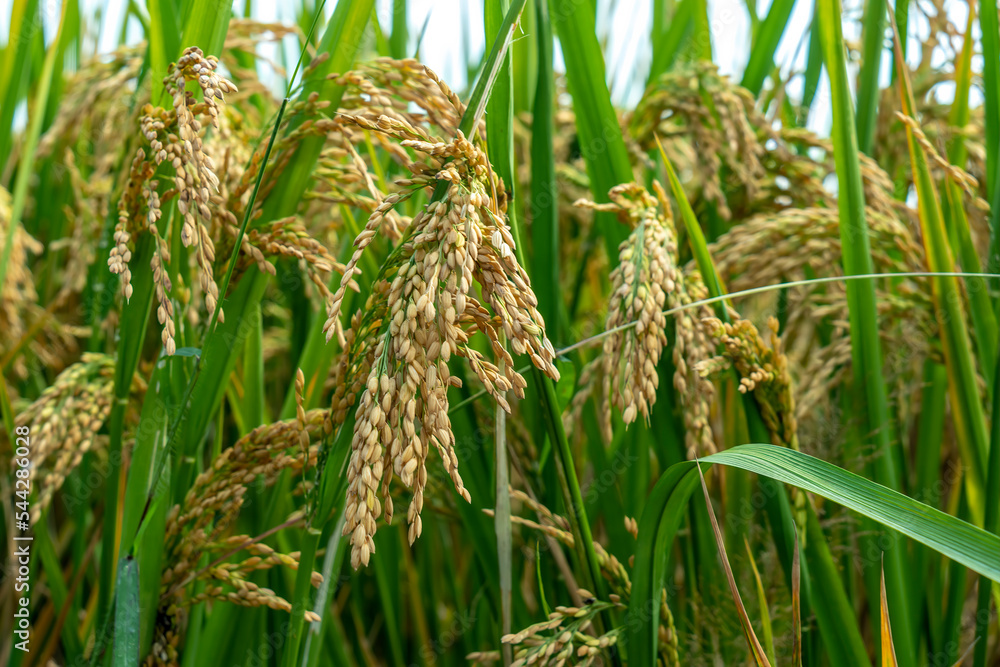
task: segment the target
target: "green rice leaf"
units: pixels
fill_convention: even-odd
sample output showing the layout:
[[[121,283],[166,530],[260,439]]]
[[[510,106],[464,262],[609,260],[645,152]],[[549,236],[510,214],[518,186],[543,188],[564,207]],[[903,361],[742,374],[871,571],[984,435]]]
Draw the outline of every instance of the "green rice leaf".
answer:
[[[877,118],[877,111],[879,95],[879,75],[885,39],[886,19],[886,0],[866,0],[865,5],[862,33],[863,47],[862,62],[857,94],[857,116],[856,121],[858,148],[865,153],[871,152]]]
[[[184,23],[182,49],[191,46],[198,46],[207,54],[217,54],[221,52],[231,16],[232,3],[227,0],[200,0],[184,5],[187,11]],[[170,28],[168,23],[164,28]]]
[[[817,494],[903,534],[994,581],[1000,581],[1000,564],[995,557],[1000,551],[1000,538],[877,483],[821,460],[787,448],[763,444],[742,445],[700,460],[704,472],[712,463],[735,467]],[[697,487],[699,478],[695,462],[685,461],[669,467],[651,493],[639,525],[640,542],[633,571],[633,591],[625,626],[630,659],[643,664],[655,664],[657,613],[661,592],[665,578],[665,563],[689,498]],[[818,524],[810,517],[811,535],[818,530]],[[836,661],[832,664],[851,664]]]
[[[941,335],[945,359],[949,374],[949,394],[961,455],[969,471],[965,477],[970,506],[978,524],[983,520],[985,470],[989,445],[985,415],[979,394],[974,360],[962,305],[961,289],[957,277],[941,275],[931,278],[932,295],[938,320],[941,324]],[[928,159],[911,126],[907,123],[906,130],[917,198],[922,235],[929,270],[935,272],[954,272],[955,266],[941,210],[941,205],[931,174]],[[903,114],[913,118],[915,106],[908,76],[904,73],[899,79]],[[902,54],[896,48],[897,70],[904,72],[899,63]]]
[[[509,485],[509,467],[506,436],[506,411],[498,403],[494,408],[494,445],[495,505],[494,526],[499,569],[501,631],[504,636],[512,630],[512,539]],[[486,122],[488,155],[511,198],[517,200],[513,175],[513,80],[511,74],[511,56],[509,49],[499,60],[499,68],[492,88],[486,92],[488,96]],[[508,0],[487,0],[485,8],[485,32],[487,39],[496,34],[495,41],[502,42],[506,36],[502,32],[505,15],[510,9]],[[507,209],[515,246],[521,246],[523,237],[518,226],[516,207],[511,206]],[[500,645],[501,652],[506,654],[509,663],[510,646]],[[506,340],[501,336],[501,343],[506,346]]]
[[[820,41],[820,31],[814,16],[810,26],[806,69],[804,73],[804,81],[803,94],[798,121],[800,125],[805,125],[811,107],[818,89],[823,63],[822,47]]]
[[[997,183],[1000,179],[998,164],[1000,157],[1000,20],[996,3],[992,0],[980,0],[978,12],[982,34],[983,70],[982,74],[984,99],[984,135],[986,154],[986,178],[987,200],[992,202],[997,194]],[[992,229],[992,238],[996,239],[999,233],[995,223]]]
[[[657,137],[657,143],[673,196],[680,210],[693,254],[709,294],[714,297],[723,295],[726,291],[712,260],[704,234],[671,163]],[[725,302],[717,302],[714,306],[719,318],[728,322],[728,315]]]
[[[844,41],[841,25],[841,8],[839,0],[818,0],[817,17],[826,68],[830,78],[833,110],[832,139],[838,185],[838,201],[843,268],[845,275],[870,274],[875,272],[869,241],[854,111],[848,83]],[[850,321],[853,381],[855,386],[863,390],[864,401],[860,401],[861,391],[855,403],[862,415],[862,434],[866,434],[874,446],[875,458],[870,467],[873,478],[893,489],[900,488],[897,472],[901,467],[898,448],[892,447],[894,427],[889,412],[887,391],[883,375],[882,356],[874,281],[850,281],[846,287]],[[915,662],[916,641],[914,634],[915,623],[909,598],[911,581],[907,573],[903,545],[895,544],[885,559],[890,605],[898,616],[894,628],[896,649],[904,665]],[[868,593],[870,601],[878,598],[877,583],[869,578]],[[896,540],[896,536],[886,535],[887,539]]]
[[[1000,582],[1000,564],[995,557],[1000,550],[1000,538],[972,525],[865,478],[811,456],[785,448],[764,444],[753,444],[738,447],[702,459],[702,463],[716,463],[741,468],[816,494],[874,520],[913,539],[943,555],[994,581]]]
[[[162,105],[164,89],[163,79],[166,75],[168,67],[181,54],[182,50],[191,44],[181,45],[180,17],[178,16],[176,4],[173,0],[148,0],[148,8],[150,16],[150,29],[148,33],[149,48],[149,60],[152,71],[151,79],[151,99],[154,104]]]
[[[901,43],[902,51],[905,60],[907,49],[908,22],[910,0],[897,0],[894,4],[894,16],[895,24],[899,33],[903,38]],[[896,69],[896,62],[894,58],[890,60],[892,72],[892,81],[895,82],[898,77],[898,73]]]
[[[43,530],[34,530],[34,544],[41,563],[52,598],[54,606],[59,609],[65,608],[69,601],[69,593],[52,536],[47,528],[48,512],[42,519]],[[83,651],[76,627],[71,623],[63,623],[60,635],[63,647],[67,655],[67,660],[78,660],[82,655]]]
[[[408,28],[407,0],[393,0],[393,9],[391,27],[391,34],[389,39],[390,45],[390,49],[392,57],[398,59],[406,58],[410,55],[407,50],[409,37]]]
[[[757,637],[741,598],[726,552],[722,532],[718,524],[701,467],[695,466],[705,501],[711,525],[712,531],[724,569],[728,585],[735,604],[745,639],[755,664],[759,667],[771,667],[771,663],[763,647]]]
[[[593,196],[597,202],[607,202],[610,189],[614,186],[632,181],[634,177],[622,134],[605,79],[606,75],[604,58],[597,38],[593,12],[581,10],[575,0],[553,0],[551,19],[560,41],[566,67],[569,89],[572,96],[580,149],[586,163]],[[597,226],[604,239],[607,255],[612,264],[617,263],[619,245],[627,236],[627,230],[611,213],[596,213]]]
[[[147,655],[152,645],[156,620],[156,610],[159,604],[164,551],[163,547],[167,516],[171,508],[170,486],[170,469],[169,459],[154,494],[148,517],[140,533],[136,536],[135,557],[139,573],[139,609],[148,611],[140,614],[140,655]]]
[[[757,30],[749,61],[744,72],[740,85],[747,89],[755,95],[759,94],[766,79],[774,67],[774,54],[786,29],[796,0],[775,0],[770,6],[767,16]]]
[[[557,344],[562,341],[560,317],[561,303],[560,277],[558,197],[554,149],[555,79],[552,62],[553,52],[553,40],[547,1],[535,2],[538,60],[538,67],[531,128],[531,205],[530,214],[532,250],[530,254],[532,283],[546,327],[548,338]]]
[[[673,14],[668,23],[666,30],[661,34],[654,35],[653,52],[653,60],[647,82],[648,87],[672,67],[678,56],[686,39],[690,36],[692,29],[692,19],[697,0],[680,0],[674,7]]]
[[[857,141],[854,130],[854,114],[847,78],[844,43],[840,25],[841,13],[839,0],[821,0],[817,4],[819,29],[832,89],[834,155],[839,186],[838,201],[844,270],[846,275],[875,274],[871,253]],[[852,281],[847,283],[848,302],[851,319],[852,358],[856,384],[864,387],[867,403],[865,432],[876,434],[881,463],[879,467],[882,481],[892,488],[897,488],[898,484],[889,453],[889,432],[890,424],[882,368],[882,358],[874,283],[870,281]]]
[[[10,154],[12,126],[14,113],[21,99],[30,75],[31,55],[31,47],[41,26],[39,14],[39,0],[15,0],[12,4],[6,45],[0,67],[0,133],[0,175],[4,172]]]
[[[764,648],[769,661],[772,665],[776,664],[772,624],[767,597],[764,588],[750,545],[744,535],[744,543],[754,579],[758,603]]]
[[[984,278],[976,277],[967,279],[966,289],[980,367],[984,369],[994,368],[997,360],[998,344],[997,320],[990,300],[987,283]],[[973,241],[965,206],[965,198],[959,185],[948,179],[944,185],[947,194],[943,209],[953,252],[961,264],[962,271],[979,274],[982,270],[979,255]],[[949,120],[952,127],[965,127],[970,122],[969,95],[972,83],[972,58],[975,47],[973,36],[974,12],[970,11],[963,41],[963,46],[957,60],[955,77],[956,91]],[[963,135],[957,134],[949,145],[948,160],[954,165],[965,170],[968,154]],[[988,383],[988,396],[996,389]]]
[[[114,638],[113,659],[113,667],[136,667],[139,663],[139,635],[140,617],[139,594],[139,577],[137,563],[130,555],[120,561],[118,569],[115,614],[116,633]]]
[[[990,450],[987,474],[984,525],[986,530],[995,535],[1000,534],[1000,417],[1000,392],[995,392],[992,405],[994,418],[991,431]],[[978,583],[976,624],[975,635],[977,639],[973,663],[974,667],[987,667],[987,658],[991,597],[996,598],[997,585],[991,585],[988,576],[982,575]],[[1000,362],[997,363],[994,374],[994,387],[1000,387]]]
[[[13,242],[14,232],[22,223],[22,218],[28,198],[29,181],[33,172],[44,116],[43,110],[47,107],[53,82],[56,59],[61,50],[68,3],[64,3],[57,34],[54,41],[47,50],[33,104],[35,111],[30,118],[14,184],[10,218],[8,222],[3,246],[0,250],[0,295],[3,294]],[[14,86],[19,84],[17,72],[13,71],[9,80],[8,90],[4,92],[3,107],[13,109],[16,105],[16,93]],[[0,151],[0,173],[2,171],[6,156]],[[34,14],[26,16],[23,20],[35,23]],[[34,36],[35,32],[29,27],[25,27],[26,33]],[[18,49],[28,46],[17,43],[13,48]],[[13,67],[19,66],[15,61]],[[0,142],[4,139],[0,135]]]

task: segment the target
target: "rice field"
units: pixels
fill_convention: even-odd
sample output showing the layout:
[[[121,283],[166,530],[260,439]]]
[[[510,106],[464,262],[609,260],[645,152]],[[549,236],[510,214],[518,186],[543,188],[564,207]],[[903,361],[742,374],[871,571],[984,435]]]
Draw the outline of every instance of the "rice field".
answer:
[[[428,26],[415,0],[295,2],[278,22],[263,3],[157,0],[97,8],[77,1],[10,0],[0,54],[0,480],[6,565],[0,575],[0,664],[18,667],[504,666],[1000,666],[1000,18],[996,2],[787,0],[733,5],[745,21],[719,26],[710,1],[483,0],[449,20],[449,80],[426,64]],[[626,40],[641,54],[627,67],[609,44]],[[625,35],[611,16],[630,16],[640,31]]]

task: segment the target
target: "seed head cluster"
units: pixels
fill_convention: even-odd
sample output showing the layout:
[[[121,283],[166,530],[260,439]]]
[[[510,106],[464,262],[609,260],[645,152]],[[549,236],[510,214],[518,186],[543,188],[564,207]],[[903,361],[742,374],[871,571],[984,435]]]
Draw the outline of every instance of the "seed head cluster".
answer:
[[[249,607],[265,607],[290,613],[292,604],[272,590],[250,581],[250,576],[257,571],[283,565],[295,571],[299,565],[299,553],[282,554],[249,535],[232,534],[232,530],[251,484],[271,485],[285,471],[300,474],[315,463],[319,447],[313,443],[329,433],[328,410],[298,411],[296,418],[256,428],[218,456],[205,471],[198,475],[183,501],[168,512],[164,537],[164,568],[161,580],[157,634],[146,665],[177,665],[177,633],[187,609],[202,600],[218,600]],[[301,509],[284,521],[286,526],[301,525],[305,517]],[[193,582],[202,582],[204,587],[201,593],[193,594]],[[317,586],[323,581],[320,574],[312,573],[312,585]],[[312,612],[306,611],[306,620],[319,620]],[[209,566],[200,564],[206,554],[209,558]],[[242,556],[237,560],[228,560],[234,556]]]
[[[196,47],[189,47],[169,69],[162,83],[173,104],[171,110],[146,104],[139,119],[141,134],[148,144],[149,154],[143,147],[137,150],[123,195],[119,203],[119,218],[108,263],[110,270],[121,276],[126,300],[132,296],[131,272],[128,264],[132,253],[130,245],[137,233],[148,232],[153,236],[156,248],[151,266],[157,291],[158,319],[163,327],[163,343],[168,355],[175,351],[173,313],[166,303],[171,286],[163,267],[169,259],[168,245],[162,242],[157,224],[161,217],[161,201],[176,197],[177,209],[181,216],[180,239],[184,247],[190,248],[198,268],[198,278],[210,318],[219,306],[219,292],[214,278],[215,246],[209,227],[212,221],[213,193],[218,193],[220,181],[215,171],[216,166],[204,147],[206,123],[219,131],[220,101],[224,99],[223,95],[238,90],[234,84],[216,73],[218,61],[214,56],[206,56]],[[161,197],[158,192],[159,182],[150,180],[162,164],[168,164],[173,171],[173,188]],[[194,81],[202,90],[201,102],[185,86]],[[219,321],[224,321],[224,315],[220,308]]]
[[[841,241],[838,210],[834,207],[810,207],[762,213],[743,220],[708,246],[717,269],[731,292],[814,277],[842,276]],[[796,381],[796,409],[799,421],[818,422],[817,407],[828,403],[832,387],[839,383],[851,366],[848,297],[843,282],[789,287],[783,336]],[[893,321],[899,325],[882,328],[887,371],[892,376],[904,370],[909,359],[930,354],[929,342],[936,338],[929,283],[925,277],[877,281],[875,285],[880,321]],[[877,272],[890,273],[926,271],[924,252],[913,227],[895,216],[870,206],[866,211],[872,260]],[[831,322],[831,335],[827,344],[815,344],[816,323],[825,320]]]
[[[553,512],[530,495],[520,490],[510,489],[511,500],[534,512],[538,518],[538,522],[515,514],[511,518],[513,523],[541,533],[570,549],[574,548],[574,536],[571,531],[569,521],[564,517]],[[559,636],[538,636],[555,617],[550,616],[549,621],[539,625],[534,625],[510,636],[504,642],[523,645],[524,649],[530,646],[542,646],[545,650],[528,650],[518,655],[528,660],[526,664],[581,664],[572,662],[559,662],[560,653],[566,650],[565,642],[554,642]],[[628,569],[599,542],[594,541],[593,545],[600,573],[609,583],[611,592],[609,596],[610,602],[616,606],[627,606],[631,597],[632,586]],[[668,666],[679,665],[677,632],[664,589],[660,602],[659,651]],[[499,652],[475,653],[468,658],[483,664],[500,660]],[[586,603],[594,597],[589,592],[581,590],[575,598],[579,603],[576,609],[589,607],[594,602]],[[625,527],[637,539],[638,526],[635,520],[625,516]],[[591,654],[589,650],[579,653],[566,653],[563,657],[585,658]],[[594,647],[593,637],[578,640]],[[493,511],[486,510],[487,515],[493,516]],[[554,643],[559,647],[547,648]]]
[[[662,351],[667,342],[665,309],[675,307],[678,302],[678,280],[676,235],[669,206],[662,207],[646,190],[633,183],[615,187],[608,193],[612,203],[607,205],[581,204],[617,212],[634,226],[631,235],[620,245],[618,266],[611,272],[612,293],[610,297],[605,329],[610,331],[635,322],[634,326],[604,339],[603,355],[605,413],[609,413],[612,402],[621,412],[624,423],[628,426],[640,415],[648,425],[650,408],[655,403],[659,380],[657,368]]]
[[[623,184],[610,190],[608,205],[582,201],[576,205],[616,213],[634,229],[620,247],[619,264],[611,273],[612,289],[604,331],[613,332],[605,338],[601,360],[603,372],[603,434],[606,440],[611,440],[611,404],[620,410],[625,424],[633,423],[640,414],[648,424],[650,410],[656,399],[659,382],[657,367],[664,348],[668,342],[665,310],[674,310],[675,328],[673,359],[675,367],[674,384],[685,407],[684,414],[688,453],[693,456],[698,451],[713,451],[715,446],[709,418],[714,389],[709,382],[693,371],[694,364],[715,354],[700,319],[712,312],[704,305],[691,309],[675,310],[706,297],[707,293],[696,268],[679,268],[676,235],[670,204],[661,186],[654,181],[655,197],[638,184]]]
[[[559,378],[554,363],[555,351],[544,333],[544,325],[527,275],[515,258],[513,237],[505,219],[502,182],[495,176],[483,152],[460,133],[450,142],[433,142],[411,138],[421,134],[404,121],[383,116],[374,121],[358,118],[359,125],[402,139],[403,145],[425,155],[428,162],[409,165],[415,177],[402,183],[409,190],[441,184],[445,194],[427,205],[413,220],[396,252],[377,280],[370,312],[378,313],[379,324],[366,339],[353,341],[372,350],[372,364],[358,401],[350,461],[346,532],[351,538],[353,567],[369,563],[377,519],[383,515],[390,521],[394,511],[388,485],[394,472],[414,494],[406,514],[411,544],[420,534],[423,493],[427,478],[425,465],[431,446],[437,450],[459,496],[471,500],[459,474],[448,410],[448,388],[461,386],[447,365],[453,355],[465,358],[495,401],[509,412],[506,391],[522,397],[526,382],[514,369],[513,358],[501,341],[504,336],[515,354],[523,354],[550,377]],[[348,343],[338,317],[349,279],[355,274],[364,249],[372,242],[386,213],[407,195],[397,194],[384,198],[355,242],[356,249],[345,270],[344,281],[335,294],[325,327],[328,340],[337,336],[343,347]],[[495,360],[487,359],[469,340],[476,332],[483,335]],[[475,284],[481,286],[481,299],[476,295]]]
[[[711,422],[711,407],[715,397],[715,388],[711,381],[698,373],[696,367],[699,362],[713,356],[715,352],[715,344],[704,325],[706,318],[712,317],[714,312],[710,306],[698,303],[708,298],[709,294],[697,269],[687,266],[685,274],[684,287],[680,295],[680,304],[687,307],[675,314],[675,344],[673,358],[675,369],[673,384],[683,411],[686,451],[689,458],[710,454],[717,450]]]
[[[952,164],[945,157],[940,154],[923,130],[920,123],[915,119],[900,112],[896,112],[896,117],[913,131],[915,139],[921,146],[932,165],[938,169],[952,182],[962,189],[973,205],[981,211],[989,211],[991,206],[977,194],[979,184],[976,178],[960,167]]]
[[[0,238],[11,238],[11,245],[7,271],[0,289],[0,327],[4,332],[4,341],[0,348],[6,350],[13,346],[27,331],[26,317],[36,306],[38,298],[34,276],[29,268],[29,257],[43,252],[43,245],[26,232],[20,225],[8,236],[11,223],[11,200],[10,193],[0,185]],[[23,358],[18,358],[15,370],[19,376],[24,374],[26,370]]]
[[[721,345],[722,355],[699,363],[697,369],[700,374],[707,376],[729,366],[734,367],[740,379],[738,389],[742,393],[752,393],[761,409],[762,416],[772,435],[772,443],[798,449],[798,443],[794,401],[787,357],[783,354],[777,318],[769,317],[767,322],[769,335],[769,344],[765,343],[757,329],[751,321],[742,318],[732,323],[725,323],[716,318],[710,318],[705,323],[713,338]]]
[[[581,589],[578,593],[580,597],[590,602],[582,606],[557,606],[550,614],[548,620],[531,625],[516,633],[505,635],[500,639],[503,643],[515,646],[513,667],[523,667],[534,664],[550,664],[556,667],[572,664],[583,666],[593,665],[608,648],[617,645],[623,627],[619,626],[600,636],[594,636],[592,626],[594,618],[603,611],[614,609],[624,611],[624,606],[619,602],[598,602],[589,591]],[[479,659],[475,655],[470,659]]]
[[[738,389],[741,393],[752,393],[773,444],[799,450],[798,426],[793,388],[787,356],[783,353],[777,317],[768,317],[769,343],[765,343],[759,331],[751,321],[741,318],[732,323],[727,323],[715,318],[706,319],[705,325],[712,337],[720,344],[721,355],[701,362],[696,366],[700,375],[707,376],[729,367],[734,368],[740,379]],[[800,537],[804,540],[807,518],[806,493],[796,487],[791,493]]]
[[[81,360],[61,373],[39,398],[18,415],[17,424],[31,426],[32,436],[30,478],[38,490],[38,499],[31,504],[32,521],[36,521],[50,505],[54,495],[63,485],[67,477],[80,463],[87,452],[95,451],[106,445],[107,437],[99,434],[110,414],[112,405],[115,362],[112,357],[94,353],[85,353]],[[136,379],[136,389],[141,388],[141,380]],[[67,498],[68,502],[81,499]]]
[[[691,166],[695,182],[691,185],[701,190],[699,197],[712,204],[724,220],[734,216],[725,190],[732,186],[722,180],[720,173],[724,170],[731,174],[731,179],[745,189],[748,199],[756,198],[765,170],[763,163],[765,148],[757,135],[756,120],[764,121],[755,109],[756,101],[748,91],[731,83],[719,74],[716,66],[708,62],[700,62],[692,66],[679,68],[665,75],[651,87],[629,118],[629,124],[643,149],[655,148],[654,134],[671,140],[666,143],[683,164]]]

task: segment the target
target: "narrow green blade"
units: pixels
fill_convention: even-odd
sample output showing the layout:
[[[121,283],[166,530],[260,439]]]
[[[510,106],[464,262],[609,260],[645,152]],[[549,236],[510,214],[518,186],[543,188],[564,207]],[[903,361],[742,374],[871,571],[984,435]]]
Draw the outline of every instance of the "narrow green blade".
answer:
[[[862,32],[863,48],[862,63],[857,94],[858,104],[856,123],[858,146],[862,152],[871,153],[877,119],[877,109],[879,94],[879,74],[885,39],[886,19],[886,0],[866,0],[865,5]]]
[[[759,27],[749,61],[743,75],[741,85],[755,95],[759,94],[767,77],[771,72],[774,66],[774,55],[788,22],[795,4],[795,0],[775,0],[771,5],[766,17]]]
[[[580,147],[591,183],[591,191],[596,201],[607,203],[609,190],[616,185],[632,181],[634,177],[622,134],[605,79],[606,74],[604,58],[597,38],[593,11],[580,11],[578,3],[572,0],[552,0],[552,22],[559,37],[566,67],[570,92],[572,96]],[[627,229],[616,221],[614,214],[598,213],[595,217],[596,227],[603,236],[608,257],[612,264],[617,262],[619,244],[627,237]]]
[[[739,468],[817,494],[903,534],[994,581],[1000,581],[999,537],[867,479],[821,460],[787,448],[766,444],[748,444],[721,452],[701,460],[701,465],[719,464]],[[630,659],[642,664],[655,664],[659,600],[665,577],[663,566],[683,516],[686,503],[698,486],[698,473],[692,460],[670,466],[651,493],[639,527],[640,541],[633,571],[633,592],[625,625]],[[815,519],[810,518],[810,540],[822,534]],[[857,659],[867,662],[867,656],[863,653]]]
[[[118,566],[115,612],[115,631],[113,654],[113,667],[136,667],[139,663],[139,638],[140,616],[139,593],[139,575],[136,561],[130,557],[124,557]]]

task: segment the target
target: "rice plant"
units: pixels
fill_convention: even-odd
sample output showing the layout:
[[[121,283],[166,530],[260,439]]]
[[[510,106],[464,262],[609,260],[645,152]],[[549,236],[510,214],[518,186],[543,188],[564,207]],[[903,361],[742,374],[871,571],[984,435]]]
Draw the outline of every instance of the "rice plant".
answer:
[[[744,3],[745,30],[717,24],[718,3],[684,0],[623,3],[529,0],[459,3],[461,16],[429,15],[459,34],[445,48],[464,76],[446,77],[428,65],[424,5],[406,0],[292,3],[275,22],[265,4],[155,0],[96,11],[85,3],[11,0],[0,64],[0,465],[6,566],[0,579],[0,663],[13,666],[589,665],[1000,665],[1000,19],[994,2]],[[624,67],[609,45],[638,43],[637,62]],[[622,17],[650,27],[623,34]]]

